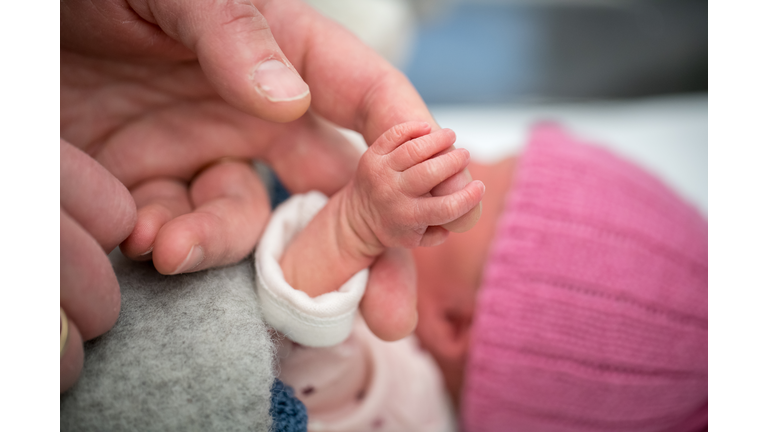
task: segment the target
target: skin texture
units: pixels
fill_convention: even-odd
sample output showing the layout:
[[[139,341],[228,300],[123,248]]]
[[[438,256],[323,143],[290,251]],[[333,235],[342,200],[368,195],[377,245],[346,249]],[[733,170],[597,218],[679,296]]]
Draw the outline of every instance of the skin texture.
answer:
[[[464,372],[464,366],[471,342],[470,338],[476,295],[481,285],[486,258],[492,243],[498,218],[502,214],[506,197],[512,185],[516,159],[508,158],[491,165],[470,163],[469,170],[475,179],[483,182],[487,188],[484,197],[484,216],[470,233],[453,234],[441,245],[430,248],[418,248],[414,250],[418,277],[418,306],[419,320],[416,331],[422,345],[432,354],[439,366],[456,409],[460,406],[460,398]]]
[[[170,275],[238,262],[254,248],[269,214],[261,181],[244,160],[260,158],[270,164],[292,193],[317,189],[331,196],[353,176],[359,155],[329,122],[361,132],[369,144],[392,126],[408,121],[423,121],[438,129],[426,106],[405,77],[349,33],[299,0],[260,1],[210,0],[66,0],[60,3],[61,44],[60,77],[60,131],[62,139],[61,304],[86,340],[109,329],[119,311],[119,292],[105,253],[121,241],[123,254],[135,259],[151,259],[159,272]],[[367,293],[361,307],[369,327],[379,336],[390,341],[407,335],[416,323],[415,276],[408,251],[385,251],[374,263]],[[472,180],[464,170],[435,187],[431,194],[442,197],[462,189]],[[465,231],[477,223],[481,205],[444,226],[453,231]],[[78,369],[62,363],[62,390]],[[105,171],[73,169],[65,180],[65,166],[76,168],[84,165],[105,167]],[[267,81],[282,67],[284,88]],[[112,185],[105,191],[87,191],[78,185]],[[376,298],[386,311],[375,311],[367,297]],[[79,148],[77,165],[64,148]],[[74,303],[95,304],[79,311]],[[72,341],[67,349],[83,349]],[[265,73],[259,65],[271,65]],[[94,221],[88,214],[103,216]]]
[[[210,221],[207,215],[196,215],[197,206],[185,195],[194,193],[190,180],[223,157],[260,158],[270,164],[292,192],[303,192],[313,187],[329,195],[342,187],[354,172],[357,154],[320,116],[335,123],[361,132],[369,143],[395,124],[410,120],[424,120],[437,128],[426,107],[405,77],[343,29],[297,1],[247,3],[239,2],[135,1],[125,4],[115,0],[108,2],[69,2],[62,4],[62,137],[90,154],[132,191],[139,186],[155,207],[166,206],[166,212],[140,210],[135,233],[122,250],[136,259],[151,249],[156,268],[166,274],[191,270],[182,265],[195,245],[203,249],[203,259],[195,269],[232,263],[248,253],[258,238],[264,223],[239,224],[232,228],[224,226],[259,217],[258,200],[234,198],[230,210],[243,216]],[[312,91],[305,98],[275,103],[262,96],[253,82],[254,69],[266,59],[279,59],[299,73]],[[195,183],[207,196],[228,199],[226,188],[230,184],[213,175]],[[442,184],[435,192],[439,196],[462,188],[470,181],[464,173]],[[172,194],[166,186],[169,180],[188,185]],[[116,27],[103,19],[104,13],[123,25]],[[108,32],[104,38],[87,37],[97,30]],[[174,204],[186,198],[189,211]],[[240,233],[235,239],[227,235],[228,230]],[[466,217],[473,222],[474,212]],[[304,114],[311,100],[311,110]]]
[[[87,340],[103,333],[113,326],[118,317],[120,306],[120,292],[116,277],[106,254],[113,249],[131,232],[136,220],[136,208],[128,190],[103,167],[83,152],[62,140],[60,146],[60,303],[68,318],[69,335],[64,352],[60,359],[60,390],[64,391],[76,381],[82,367],[83,357],[82,339]],[[101,217],[106,214],[112,217]]]
[[[480,181],[472,181],[465,188],[450,195],[434,197],[429,193],[436,185],[464,169],[469,162],[469,153],[464,149],[447,150],[455,141],[455,135],[449,128],[430,133],[431,125],[421,122],[411,122],[392,127],[374,142],[361,158],[355,177],[340,191],[332,196],[329,201],[287,247],[280,263],[287,282],[292,286],[314,297],[337,289],[357,272],[367,267],[389,247],[411,248],[438,245],[446,240],[449,232],[439,225],[455,219],[478,205],[484,192],[484,187]]]

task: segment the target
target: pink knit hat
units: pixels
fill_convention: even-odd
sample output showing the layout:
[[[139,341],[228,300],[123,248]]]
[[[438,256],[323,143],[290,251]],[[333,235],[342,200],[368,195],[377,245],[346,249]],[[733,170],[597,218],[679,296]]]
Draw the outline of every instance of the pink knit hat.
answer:
[[[551,124],[537,127],[519,165],[514,186],[498,224],[477,304],[462,399],[462,421],[465,431],[695,431],[707,428],[708,227],[701,215],[648,173],[600,148],[581,144]]]

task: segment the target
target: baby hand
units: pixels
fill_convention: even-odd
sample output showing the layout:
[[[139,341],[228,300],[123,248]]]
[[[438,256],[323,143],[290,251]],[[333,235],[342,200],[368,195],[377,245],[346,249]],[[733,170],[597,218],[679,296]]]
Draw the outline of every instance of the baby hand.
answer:
[[[420,122],[409,122],[391,128],[375,141],[361,158],[355,178],[350,184],[348,206],[344,210],[350,226],[370,250],[371,256],[380,253],[386,247],[402,247],[435,246],[445,241],[450,232],[439,226],[459,218],[479,204],[485,191],[484,183],[476,180],[469,183],[462,189],[446,196],[434,197],[429,192],[437,185],[464,169],[469,163],[469,151],[460,148],[447,151],[455,141],[455,133],[448,128],[431,133],[429,124]]]

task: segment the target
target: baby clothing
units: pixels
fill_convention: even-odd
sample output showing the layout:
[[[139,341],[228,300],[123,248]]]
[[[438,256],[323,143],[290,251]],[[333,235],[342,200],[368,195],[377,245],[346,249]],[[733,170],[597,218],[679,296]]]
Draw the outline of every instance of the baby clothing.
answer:
[[[489,255],[477,301],[461,401],[462,431],[699,431],[707,429],[708,246],[706,221],[698,212],[650,174],[603,149],[580,142],[553,125],[537,126],[520,160]],[[279,376],[292,385],[309,410],[309,430],[444,430],[452,427],[445,401],[434,362],[419,351],[413,338],[389,345],[376,339],[355,314],[368,274],[358,273],[341,290],[312,299],[280,282],[282,273],[277,262],[291,236],[324,205],[324,199],[310,196],[296,197],[292,218],[277,211],[257,251],[258,291],[268,323],[301,344],[331,348],[306,348],[284,340],[278,351],[282,368]],[[380,386],[394,378],[390,389]]]
[[[256,265],[257,290],[265,319],[278,333],[279,378],[292,389],[308,410],[308,431],[390,431],[394,432],[425,431],[446,432],[454,429],[449,401],[444,390],[440,371],[430,356],[420,349],[414,335],[396,342],[383,342],[373,335],[357,312],[368,278],[368,269],[358,272],[338,290],[312,298],[287,284],[279,264],[284,248],[327,202],[327,198],[317,191],[293,196],[275,210],[258,246],[255,259]]]
[[[551,124],[536,127],[520,162],[487,262],[475,312],[461,404],[462,426],[465,431],[698,431],[707,429],[708,319],[707,309],[708,269],[707,223],[703,217],[653,176],[601,148],[585,145]]]
[[[258,245],[255,257],[257,290],[267,322],[274,328],[295,342],[309,347],[324,347],[339,344],[349,336],[352,328],[354,316],[365,289],[368,278],[368,269],[361,270],[335,291],[313,298],[302,292],[291,287],[285,280],[279,261],[286,247],[295,235],[302,230],[327,202],[327,198],[321,193],[313,191],[306,194],[294,195],[275,209]]]

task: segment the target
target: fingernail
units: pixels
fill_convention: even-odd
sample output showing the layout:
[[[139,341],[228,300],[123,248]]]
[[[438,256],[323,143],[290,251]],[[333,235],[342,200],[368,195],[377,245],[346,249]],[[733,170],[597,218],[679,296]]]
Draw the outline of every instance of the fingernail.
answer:
[[[68,321],[66,315],[60,306],[60,359],[63,355],[68,339]]]
[[[260,64],[255,71],[253,78],[255,82],[257,90],[271,101],[276,102],[288,101],[300,99],[309,94],[309,88],[299,75],[280,61],[272,59]]]
[[[204,259],[204,253],[202,247],[197,245],[191,248],[186,258],[177,268],[172,274],[177,274],[193,270],[201,264]]]
[[[152,245],[147,251],[139,255],[141,256],[145,256],[151,253],[152,253],[154,245]]]

